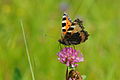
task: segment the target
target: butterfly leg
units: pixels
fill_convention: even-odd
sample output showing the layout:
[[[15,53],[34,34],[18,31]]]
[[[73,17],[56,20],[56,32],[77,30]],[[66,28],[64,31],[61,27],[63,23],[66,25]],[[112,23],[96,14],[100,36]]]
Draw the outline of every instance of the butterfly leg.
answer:
[[[73,45],[74,50],[75,49],[75,45]]]
[[[62,50],[62,47],[60,43],[59,44],[59,49]]]

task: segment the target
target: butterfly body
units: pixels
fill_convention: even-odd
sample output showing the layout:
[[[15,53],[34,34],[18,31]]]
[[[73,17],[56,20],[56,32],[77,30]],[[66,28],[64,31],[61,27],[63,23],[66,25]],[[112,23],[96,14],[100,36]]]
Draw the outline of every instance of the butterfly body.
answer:
[[[72,22],[71,20],[66,13],[64,13],[62,21],[62,28],[61,39],[57,40],[62,44],[65,45],[76,45],[82,43],[80,42],[85,42],[88,38],[89,35],[87,31],[84,30],[83,22],[79,19],[78,18],[76,19]]]

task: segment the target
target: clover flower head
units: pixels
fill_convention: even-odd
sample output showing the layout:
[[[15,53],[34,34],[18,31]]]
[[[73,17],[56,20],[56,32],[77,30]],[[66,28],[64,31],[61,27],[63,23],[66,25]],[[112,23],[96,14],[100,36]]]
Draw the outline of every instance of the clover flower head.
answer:
[[[63,48],[59,53],[58,51],[57,57],[58,55],[58,60],[62,63],[67,65],[65,66],[71,67],[75,67],[79,64],[76,64],[76,63],[84,61],[83,55],[79,52],[81,51],[76,51],[76,50],[70,47],[67,47]],[[80,53],[80,54],[79,55],[79,53]]]

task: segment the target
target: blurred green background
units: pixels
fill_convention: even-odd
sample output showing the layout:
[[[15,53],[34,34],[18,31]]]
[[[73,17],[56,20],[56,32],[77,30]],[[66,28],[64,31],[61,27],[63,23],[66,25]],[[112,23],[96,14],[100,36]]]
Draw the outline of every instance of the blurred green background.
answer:
[[[57,40],[60,38],[61,26],[61,21],[63,13],[62,9],[67,7],[67,12],[72,19],[73,20],[77,17],[78,17],[82,18],[84,22],[85,28],[89,33],[90,35],[88,40],[84,43],[76,46],[76,49],[81,51],[84,54],[85,60],[84,62],[80,63],[77,69],[80,73],[85,75],[87,76],[86,80],[120,80],[120,51],[119,53],[120,47],[120,0],[0,0],[0,80],[32,80],[32,79],[28,62],[25,47],[21,29],[20,22],[19,22],[22,18],[24,26],[26,35],[26,36],[32,64],[35,75],[36,80],[65,80],[65,71],[66,67],[65,65],[58,62],[56,54],[60,51],[59,46],[59,44]]]

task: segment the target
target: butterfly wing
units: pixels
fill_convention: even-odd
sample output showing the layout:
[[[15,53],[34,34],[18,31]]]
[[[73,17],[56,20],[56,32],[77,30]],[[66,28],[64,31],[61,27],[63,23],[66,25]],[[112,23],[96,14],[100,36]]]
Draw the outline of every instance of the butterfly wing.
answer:
[[[84,29],[82,20],[81,20],[77,18],[77,19],[74,20],[69,28],[67,32],[70,33],[71,33],[71,35],[75,33],[79,32]]]
[[[88,38],[89,35],[87,31],[84,30],[83,21],[77,18],[77,19],[74,20],[74,21],[68,30],[69,31],[71,31],[71,35],[70,38],[68,38],[69,43],[73,45],[76,45],[82,43],[80,42],[85,42]]]
[[[75,19],[73,23],[76,25],[80,25],[78,26],[82,29],[84,29],[83,22],[83,21],[78,18],[76,19]]]
[[[72,23],[71,19],[69,17],[66,13],[63,14],[62,23],[62,34],[65,35],[70,27]]]
[[[81,42],[85,42],[88,38],[89,35],[87,31],[83,30],[79,32],[81,33],[80,34]]]

